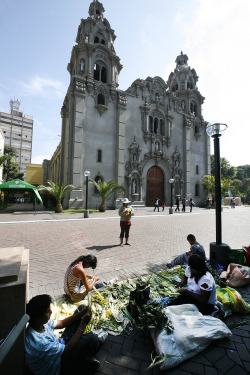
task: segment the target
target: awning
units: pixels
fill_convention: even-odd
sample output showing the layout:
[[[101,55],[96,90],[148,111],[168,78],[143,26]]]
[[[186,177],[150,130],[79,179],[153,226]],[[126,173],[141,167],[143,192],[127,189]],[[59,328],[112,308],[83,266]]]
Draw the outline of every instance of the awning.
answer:
[[[0,184],[0,190],[5,191],[3,190],[18,191],[28,191],[32,190],[35,194],[38,199],[43,206],[43,202],[41,197],[36,187],[26,182],[19,179],[13,179],[15,180],[8,181],[4,183]]]

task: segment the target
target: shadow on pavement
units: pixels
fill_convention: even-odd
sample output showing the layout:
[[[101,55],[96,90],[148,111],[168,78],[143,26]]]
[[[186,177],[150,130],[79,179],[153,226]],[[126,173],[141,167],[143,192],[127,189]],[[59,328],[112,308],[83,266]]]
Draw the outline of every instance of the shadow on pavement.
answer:
[[[114,244],[116,245],[98,246],[94,246],[86,247],[87,250],[93,250],[100,251],[116,247],[120,247],[120,245],[118,244]]]

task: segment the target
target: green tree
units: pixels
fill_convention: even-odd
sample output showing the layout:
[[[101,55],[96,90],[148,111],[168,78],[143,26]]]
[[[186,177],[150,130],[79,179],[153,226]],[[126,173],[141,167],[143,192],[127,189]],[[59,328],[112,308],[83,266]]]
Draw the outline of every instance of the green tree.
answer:
[[[230,180],[234,178],[236,174],[237,168],[230,165],[230,163],[225,157],[221,157],[223,158],[220,158],[221,170],[221,177],[223,177]],[[211,155],[211,175],[215,176],[215,162],[214,155]]]
[[[106,210],[106,206],[105,202],[108,197],[112,194],[120,190],[121,190],[126,193],[126,189],[122,186],[113,181],[106,182],[102,182],[102,181],[100,178],[98,182],[97,182],[91,179],[89,181],[94,185],[98,192],[101,198],[101,203],[99,209],[100,212],[105,212]]]
[[[211,194],[213,200],[215,200],[215,177],[211,175],[205,175],[203,178],[202,182],[204,190],[205,190],[206,194]],[[223,197],[227,195],[228,195],[228,190],[230,189],[231,185],[231,181],[226,179],[227,178],[221,178],[221,196]]]
[[[78,189],[78,188],[73,185],[65,185],[56,184],[48,179],[47,184],[50,186],[39,185],[37,188],[38,191],[45,191],[54,198],[56,203],[55,208],[55,212],[60,214],[63,210],[62,203],[63,198],[73,190]]]
[[[20,173],[19,164],[15,161],[18,156],[14,148],[10,146],[6,145],[4,147],[4,152],[3,171],[3,178],[7,181],[18,178],[23,180],[23,173]]]

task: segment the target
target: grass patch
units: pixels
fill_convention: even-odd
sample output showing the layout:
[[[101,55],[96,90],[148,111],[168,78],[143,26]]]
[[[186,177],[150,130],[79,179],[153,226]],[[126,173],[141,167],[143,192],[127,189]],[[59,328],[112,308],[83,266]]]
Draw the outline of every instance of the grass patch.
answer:
[[[71,208],[69,209],[63,210],[63,213],[68,213],[72,214],[77,213],[84,213],[85,209],[75,209]],[[94,213],[99,212],[99,210],[91,209],[87,210],[90,212],[88,213]]]

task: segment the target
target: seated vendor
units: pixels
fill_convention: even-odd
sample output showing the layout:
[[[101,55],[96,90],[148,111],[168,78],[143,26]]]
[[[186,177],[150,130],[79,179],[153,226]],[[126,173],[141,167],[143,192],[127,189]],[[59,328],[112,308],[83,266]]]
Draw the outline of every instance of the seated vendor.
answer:
[[[91,334],[82,335],[92,316],[91,312],[88,307],[79,307],[80,311],[69,317],[58,321],[50,319],[51,313],[51,297],[47,294],[34,296],[26,306],[26,311],[30,318],[28,327],[26,328],[25,343],[25,354],[26,364],[33,375],[48,375],[71,374],[78,374],[83,373],[85,368],[97,369],[100,365],[99,361],[94,357],[101,345],[101,341],[96,334]],[[67,327],[64,333],[66,333],[65,340],[57,339],[52,329],[62,329]]]
[[[206,259],[205,252],[203,247],[200,243],[196,241],[196,237],[192,234],[189,234],[187,237],[187,241],[189,242],[190,246],[190,250],[178,256],[169,263],[167,264],[167,268],[170,268],[179,265],[188,264],[188,260],[191,255],[196,254],[203,258],[204,260]]]
[[[97,264],[97,258],[92,255],[87,255],[85,256],[81,256],[74,260],[69,266],[65,274],[64,281],[64,290],[66,294],[70,296],[73,301],[75,301],[74,296],[77,294],[82,293],[82,299],[85,297],[86,293],[92,289],[94,285],[99,279],[98,277],[94,277],[86,273],[84,269],[89,268],[95,269]],[[89,283],[88,279],[92,279],[93,280]]]
[[[189,266],[186,270],[181,282],[177,284],[177,287],[182,287],[186,284],[186,287],[179,290],[180,295],[167,305],[195,304],[200,312],[204,315],[209,315],[214,312],[217,303],[216,288],[215,281],[213,277],[206,267],[205,260],[198,255],[190,255],[188,262]]]

